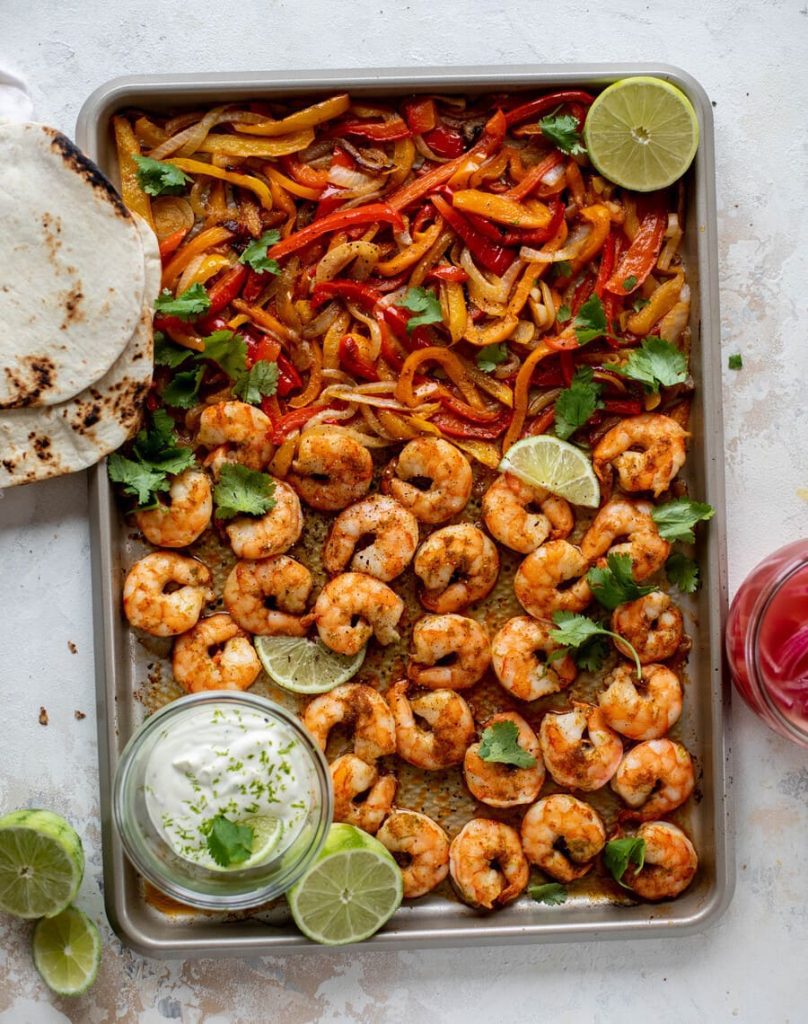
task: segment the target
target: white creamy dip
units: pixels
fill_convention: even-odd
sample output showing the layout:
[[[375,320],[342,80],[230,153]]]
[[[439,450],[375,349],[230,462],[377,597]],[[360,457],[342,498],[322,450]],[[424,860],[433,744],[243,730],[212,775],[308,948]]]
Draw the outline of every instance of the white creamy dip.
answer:
[[[280,840],[272,846],[271,857],[279,856],[297,837],[316,798],[315,780],[308,753],[288,726],[258,711],[217,704],[200,707],[162,730],[150,755],[145,774],[145,798],[149,816],[162,837],[179,856],[207,868],[220,869],[207,849],[207,837],[211,820],[221,814],[234,823],[243,824],[254,818],[271,818],[279,821]]]

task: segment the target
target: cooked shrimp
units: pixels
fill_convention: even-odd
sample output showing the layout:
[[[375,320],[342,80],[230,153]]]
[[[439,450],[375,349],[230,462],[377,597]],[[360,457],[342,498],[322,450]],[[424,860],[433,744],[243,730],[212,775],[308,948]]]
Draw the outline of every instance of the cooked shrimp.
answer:
[[[470,904],[488,909],[503,905],[516,899],[526,887],[529,877],[529,866],[522,849],[518,831],[503,822],[476,817],[468,822],[450,845],[449,859],[451,878],[460,896]]]
[[[492,661],[495,674],[503,687],[519,700],[530,701],[558,692],[571,684],[576,679],[577,667],[569,654],[550,662],[547,657],[560,648],[550,637],[550,625],[521,615],[507,621],[494,637],[491,645]]]
[[[365,573],[385,582],[392,580],[403,572],[413,557],[419,541],[419,529],[417,519],[394,499],[383,495],[374,494],[359,501],[345,509],[336,517],[323,550],[323,564],[327,572],[334,574],[343,571],[348,567],[353,571]],[[361,540],[366,545],[358,548]]]
[[[369,764],[354,754],[346,754],[336,759],[330,766],[334,797],[333,821],[346,822],[371,834],[375,833],[391,810],[397,787],[397,779],[391,775],[381,776],[376,766]]]
[[[123,605],[126,616],[132,626],[156,636],[170,636],[184,633],[196,624],[205,604],[214,599],[211,571],[201,561],[171,552],[152,552],[133,565],[129,571],[123,589]],[[169,593],[164,589],[171,584],[179,584],[180,588]]]
[[[414,684],[432,689],[444,688],[454,690],[465,689],[475,684],[483,676],[491,661],[490,641],[484,626],[472,619],[457,614],[425,615],[415,623],[412,635],[412,648],[407,669],[408,677]]]
[[[169,504],[160,503],[157,508],[135,511],[135,521],[144,536],[152,545],[169,548],[180,548],[191,544],[203,533],[210,523],[213,509],[211,484],[208,475],[199,469],[189,468],[172,479],[169,491]]]
[[[554,495],[542,488],[529,485],[512,474],[506,473],[498,477],[485,493],[482,502],[482,512],[486,527],[496,540],[515,551],[526,554],[535,550],[548,539],[562,539],[567,537],[574,525],[574,518],[569,504],[564,499]]]
[[[341,724],[351,729],[353,736],[353,752],[364,761],[371,763],[380,757],[394,753],[396,748],[395,723],[384,697],[367,684],[347,683],[338,686],[329,692],[316,697],[305,709],[303,721],[323,751],[326,750],[329,733],[334,726]]]
[[[663,661],[673,656],[679,648],[683,638],[683,618],[680,610],[667,593],[655,591],[640,598],[617,607],[612,614],[612,630],[624,637],[633,646],[642,664]],[[624,656],[631,657],[630,649],[619,641],[614,644]]]
[[[598,696],[599,705],[610,727],[624,736],[636,740],[647,740],[663,737],[680,716],[682,709],[682,687],[677,675],[665,666],[656,664],[644,665],[641,682],[636,679],[636,666],[624,663],[616,667],[606,679],[607,688]]]
[[[402,680],[389,688],[387,696],[395,723],[397,753],[404,759],[417,767],[433,771],[443,769],[462,762],[465,752],[475,735],[474,720],[469,706],[459,694],[449,690],[435,690],[410,699],[408,695],[409,683]],[[429,730],[420,727],[415,716],[427,723]]]
[[[594,791],[606,785],[615,773],[621,760],[623,748],[621,738],[608,726],[601,710],[595,706],[575,702],[571,711],[546,714],[541,723],[539,735],[546,768],[559,785],[586,791]]]
[[[274,505],[264,516],[242,516],[226,522],[225,529],[234,553],[241,559],[260,559],[283,553],[295,544],[300,536],[303,526],[303,516],[297,494],[283,481],[275,480]]]
[[[648,413],[625,419],[606,433],[598,443],[593,452],[593,466],[598,477],[604,482],[610,479],[612,468],[617,471],[621,487],[628,492],[651,491],[655,497],[665,491],[686,460],[686,440],[690,435],[673,419],[662,414]]]
[[[668,821],[653,821],[642,824],[636,832],[636,837],[645,840],[644,863],[639,871],[633,864],[629,865],[622,878],[622,882],[642,898],[653,901],[675,898],[690,885],[698,867],[698,856],[692,843],[681,829]]]
[[[625,754],[612,780],[612,788],[633,811],[623,815],[641,820],[648,820],[667,814],[685,802],[694,790],[695,776],[692,758],[684,746],[668,739],[661,738],[642,742]]]
[[[579,549],[565,540],[549,541],[526,557],[519,566],[514,578],[514,591],[522,607],[533,617],[550,620],[555,611],[579,613],[592,601],[592,593],[585,576],[590,564]]]
[[[600,815],[588,804],[568,794],[555,794],[544,798],[528,809],[522,821],[521,832],[523,848],[528,860],[553,878],[566,883],[582,877],[590,871],[597,856],[606,844],[606,831]]]
[[[223,594],[225,607],[240,627],[253,634],[264,635],[305,636],[309,622],[304,614],[312,586],[312,575],[306,567],[285,554],[258,561],[238,561],[226,579]]]
[[[287,478],[306,504],[316,509],[327,511],[341,510],[366,494],[370,486],[373,470],[372,458],[368,450],[352,437],[342,434],[304,433],[299,442],[298,453]]]
[[[639,581],[646,579],[663,566],[670,552],[670,543],[662,538],[651,515],[652,505],[644,501],[633,501],[622,498],[614,498],[601,508],[582,539],[581,550],[585,559],[592,562],[609,552],[616,553],[628,553],[631,557],[634,576]],[[626,542],[619,544],[614,543],[621,538],[626,538]]]
[[[325,584],[314,605],[314,618],[320,638],[325,645],[339,654],[356,655],[373,635],[383,646],[400,639],[396,627],[404,611],[404,602],[390,587],[375,578],[359,573],[350,572],[341,574]]]
[[[177,638],[173,647],[172,662],[174,678],[189,693],[207,690],[246,690],[253,684],[261,670],[259,659],[247,635],[228,614],[218,613],[201,620],[190,630]]]
[[[531,803],[537,798],[546,776],[538,738],[525,720],[515,712],[505,712],[494,715],[486,724],[487,728],[499,722],[512,722],[518,729],[517,744],[535,759],[535,765],[522,768],[503,763],[485,761],[479,756],[480,743],[474,743],[466,750],[463,767],[466,784],[476,799],[492,807],[502,808]]]
[[[465,507],[471,494],[472,484],[472,472],[468,460],[454,445],[440,438],[420,437],[407,443],[387,470],[382,481],[382,491],[390,494],[421,521],[430,524],[445,523]]]
[[[377,832],[377,837],[396,859],[400,866],[404,885],[404,897],[409,899],[420,897],[433,889],[447,877],[449,868],[449,841],[443,829],[429,817],[419,812],[403,809],[394,809]]]
[[[224,462],[239,463],[255,470],[262,470],[272,457],[273,449],[271,442],[272,424],[268,416],[256,407],[240,401],[227,401],[208,406],[201,413],[196,443],[211,450],[204,462],[217,477]]]
[[[414,570],[424,584],[419,598],[426,609],[440,614],[456,612],[468,605],[485,597],[494,588],[499,570],[499,557],[494,543],[475,526],[466,523],[440,528],[422,544],[415,555]]]

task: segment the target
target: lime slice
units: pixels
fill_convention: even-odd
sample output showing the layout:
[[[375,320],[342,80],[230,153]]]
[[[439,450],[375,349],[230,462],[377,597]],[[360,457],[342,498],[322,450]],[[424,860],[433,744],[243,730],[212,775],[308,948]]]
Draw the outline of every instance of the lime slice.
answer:
[[[101,957],[101,940],[95,924],[78,908],[71,906],[54,917],[41,919],[34,928],[32,946],[34,962],[40,974],[48,986],[59,995],[68,996],[83,994],[95,980]]]
[[[25,918],[50,917],[60,913],[75,897],[83,876],[84,858],[81,840],[69,823],[59,816],[47,810],[16,810],[0,818],[0,910]]]
[[[600,174],[622,187],[643,192],[664,188],[680,178],[690,166],[698,147],[699,129],[696,113],[690,101],[680,89],[659,78],[640,76],[617,81],[598,95],[587,114],[584,130],[584,139],[591,161]]]
[[[315,863],[287,895],[293,919],[303,934],[316,942],[328,945],[339,945],[361,941],[371,936],[385,924],[400,905],[403,897],[403,883],[400,869],[391,855],[379,841],[351,825],[336,824],[331,826],[324,847]]]
[[[531,485],[544,488],[577,505],[597,508],[600,501],[600,488],[591,463],[586,454],[577,447],[552,435],[535,435],[520,440],[509,449],[498,467],[501,472],[510,472]]]
[[[274,682],[285,689],[298,694],[316,694],[326,692],[352,678],[362,665],[365,655],[364,648],[354,656],[341,655],[332,651],[318,639],[277,636],[255,636],[254,645],[265,670]]]
[[[244,862],[236,866],[240,869],[249,868],[261,864],[267,860],[280,842],[283,831],[283,825],[278,819],[267,816],[252,816],[238,823],[253,828],[253,839],[251,856]]]

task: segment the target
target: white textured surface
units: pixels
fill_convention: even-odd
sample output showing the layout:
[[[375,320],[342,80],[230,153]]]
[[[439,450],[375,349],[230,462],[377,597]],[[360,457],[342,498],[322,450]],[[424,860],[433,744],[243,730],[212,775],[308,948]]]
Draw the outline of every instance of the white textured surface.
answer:
[[[79,827],[88,852],[88,873],[78,902],[102,925],[106,941],[102,969],[95,990],[76,1002],[55,999],[42,988],[29,959],[29,928],[0,918],[0,1024],[102,1024],[106,1022],[221,1024],[324,1022],[489,1021],[618,1022],[806,1021],[805,950],[808,939],[808,757],[760,725],[737,701],[733,710],[738,881],[735,899],[722,921],[704,934],[681,940],[385,954],[354,952],[248,961],[165,963],[146,961],[120,949],[104,920],[101,894],[86,489],[83,475],[10,492],[0,498],[0,674],[4,721],[0,810],[35,803],[62,812]],[[724,374],[730,579],[732,591],[753,565],[774,547],[805,534],[808,508],[796,490],[808,484],[808,421],[802,400],[806,376],[805,299],[808,71],[808,10],[804,0],[667,0],[663,3],[598,0],[580,5],[519,0],[460,2],[365,0],[217,0],[125,2],[102,0],[0,0],[0,66],[27,79],[39,117],[72,134],[79,105],[92,89],[114,75],[143,72],[518,62],[657,60],[680,65],[699,78],[716,104],[723,354],[743,352],[744,371]],[[48,728],[38,725],[40,704],[48,710]]]

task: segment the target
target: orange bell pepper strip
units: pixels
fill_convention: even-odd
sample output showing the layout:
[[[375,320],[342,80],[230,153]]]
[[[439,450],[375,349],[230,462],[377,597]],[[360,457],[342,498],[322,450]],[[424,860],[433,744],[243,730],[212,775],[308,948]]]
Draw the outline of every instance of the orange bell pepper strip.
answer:
[[[452,197],[453,206],[461,211],[474,214],[514,228],[527,229],[546,228],[553,216],[548,207],[541,203],[533,203],[529,206],[506,196],[499,195],[474,189],[456,191]]]
[[[684,280],[683,272],[679,272],[672,278],[661,285],[653,292],[647,305],[627,319],[626,324],[628,331],[638,336],[644,336],[648,334],[653,326],[672,310],[679,298]]]
[[[314,139],[314,131],[305,130],[274,139],[243,138],[230,134],[210,134],[199,146],[197,152],[245,158],[253,157],[274,158],[306,149]]]
[[[546,174],[555,167],[562,163],[564,158],[560,152],[554,151],[531,168],[519,182],[504,195],[514,200],[521,201],[537,188]]]
[[[438,216],[434,222],[425,231],[414,234],[412,243],[392,258],[376,264],[375,270],[384,277],[392,277],[405,270],[418,261],[429,249],[435,241],[443,228],[443,219]]]
[[[162,279],[162,287],[173,289],[180,274],[195,256],[228,240],[232,237],[232,232],[221,226],[214,226],[203,231],[193,239],[180,248],[174,257],[164,269]]]
[[[181,228],[159,241],[159,248],[161,259],[165,260],[173,254],[180,245],[187,234],[189,229],[185,228]]]
[[[267,120],[255,124],[237,123],[233,126],[239,133],[269,137],[275,137],[306,129],[311,129],[346,112],[350,106],[350,95],[343,93],[296,112],[278,121]]]
[[[508,314],[493,320],[482,328],[478,328],[469,318],[462,336],[472,345],[482,347],[499,343],[507,339],[516,329],[518,322],[517,315]]]
[[[280,163],[286,173],[300,185],[308,189],[320,192],[328,185],[328,169],[316,169],[304,163],[293,153],[280,158]]]
[[[247,189],[254,192],[258,197],[265,209],[272,210],[272,200],[270,191],[265,183],[251,175],[245,175],[229,171],[201,161],[183,158],[170,158],[167,162],[190,174],[200,174],[215,178]]]
[[[417,152],[413,140],[409,137],[395,141],[393,151],[393,169],[388,178],[388,187],[395,190],[403,183],[410,173]]]
[[[553,351],[546,344],[541,341],[525,360],[517,374],[514,390],[514,410],[512,419],[507,432],[503,441],[503,453],[507,453],[508,449],[519,439],[527,416],[529,393],[529,389],[533,372],[537,364]]]
[[[400,213],[385,202],[378,202],[347,210],[334,212],[314,221],[306,227],[293,233],[270,249],[267,254],[270,258],[279,259],[308,245],[325,234],[345,228],[349,228],[380,221],[392,224],[398,231],[403,230],[404,223]]]
[[[128,120],[116,115],[113,119],[113,126],[116,144],[121,185],[121,193],[124,203],[129,210],[143,217],[153,229],[154,225],[151,209],[151,202],[148,194],[141,189],[137,176],[137,167],[134,157],[141,155],[140,145]]]
[[[401,370],[396,388],[396,397],[401,403],[410,407],[416,406],[419,400],[412,389],[416,375],[424,363],[431,362],[440,364],[449,378],[457,387],[469,405],[477,409],[485,409],[485,403],[470,380],[457,356],[445,347],[432,346],[427,348],[419,349],[408,355]]]
[[[667,213],[660,207],[649,212],[643,217],[638,230],[630,246],[622,255],[615,270],[605,285],[607,291],[620,296],[629,295],[642,285],[653,269],[660,251],[667,223]]]
[[[585,265],[599,253],[603,247],[609,234],[611,223],[611,216],[608,208],[603,204],[596,204],[580,209],[580,216],[592,225],[592,230],[585,240],[581,249],[573,262],[573,273]]]
[[[313,189],[302,185],[282,173],[270,164],[264,165],[264,172],[269,179],[274,181],[288,192],[300,198],[312,201],[317,201],[323,189]]]

